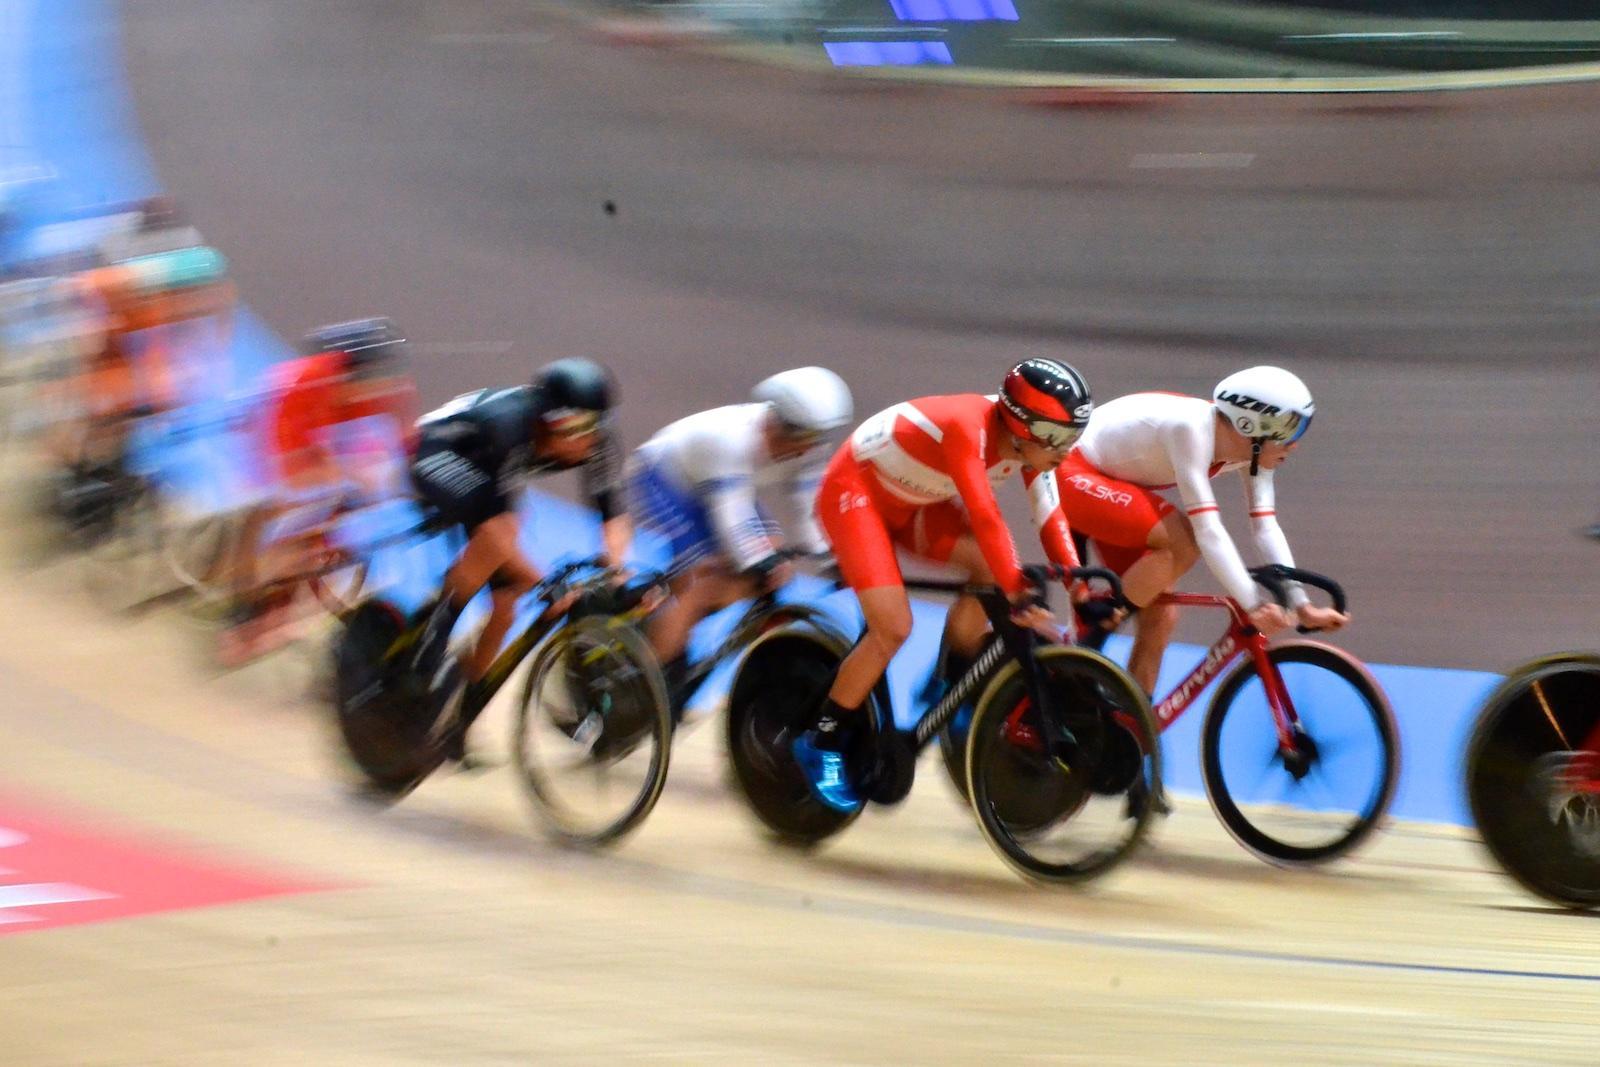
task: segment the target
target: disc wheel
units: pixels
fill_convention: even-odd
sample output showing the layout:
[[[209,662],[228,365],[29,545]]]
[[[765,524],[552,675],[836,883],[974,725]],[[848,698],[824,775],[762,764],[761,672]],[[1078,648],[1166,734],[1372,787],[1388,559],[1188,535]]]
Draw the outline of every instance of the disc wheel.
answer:
[[[513,751],[519,778],[539,818],[556,837],[573,845],[596,846],[616,841],[639,825],[654,807],[667,778],[673,725],[664,680],[646,641],[632,625],[603,615],[572,620],[545,643],[530,669],[516,718]]]
[[[1343,856],[1369,837],[1385,816],[1398,781],[1400,767],[1398,729],[1386,697],[1364,668],[1340,650],[1314,642],[1288,642],[1269,648],[1268,655],[1281,678],[1295,717],[1290,746],[1281,745],[1266,689],[1253,661],[1248,659],[1223,681],[1206,716],[1202,742],[1204,784],[1212,805],[1226,828],[1246,849],[1269,862],[1285,866],[1315,865]]]
[[[860,812],[841,812],[819,803],[791,754],[791,745],[817,707],[849,646],[841,635],[812,621],[782,626],[752,643],[739,663],[729,691],[725,721],[729,756],[736,784],[757,818],[780,843],[804,847],[813,845],[845,829]],[[876,715],[876,702],[868,701]]]
[[[973,807],[985,837],[1006,863],[1027,878],[1053,884],[1076,884],[1104,875],[1132,853],[1147,831],[1160,792],[1159,739],[1147,698],[1121,669],[1097,653],[1070,645],[1039,648],[1035,658],[1052,701],[1048,717],[1035,706],[1019,664],[1012,660],[1001,667],[978,700],[967,737],[967,777]]]
[[[1472,815],[1488,851],[1506,872],[1531,893],[1566,907],[1584,909],[1600,906],[1600,795],[1590,790],[1600,783],[1600,753],[1585,746],[1600,721],[1600,656],[1571,654],[1535,662],[1511,674],[1488,699],[1469,742],[1466,763],[1466,789]]]
[[[453,695],[434,706],[425,680],[399,672],[383,662],[385,653],[406,627],[406,618],[396,606],[375,598],[350,617],[333,644],[334,706],[342,748],[371,793],[394,800],[407,794],[440,764],[439,726],[453,717],[454,684],[441,685],[438,690]]]

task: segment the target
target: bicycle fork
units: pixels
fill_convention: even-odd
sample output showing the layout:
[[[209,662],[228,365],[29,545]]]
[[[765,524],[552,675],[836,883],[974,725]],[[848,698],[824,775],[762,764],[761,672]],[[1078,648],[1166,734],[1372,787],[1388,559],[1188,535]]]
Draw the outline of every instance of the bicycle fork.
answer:
[[[1281,674],[1269,655],[1267,638],[1253,628],[1241,635],[1263,686],[1278,738],[1278,749],[1286,770],[1297,781],[1304,779],[1319,756],[1315,742],[1303,728]]]

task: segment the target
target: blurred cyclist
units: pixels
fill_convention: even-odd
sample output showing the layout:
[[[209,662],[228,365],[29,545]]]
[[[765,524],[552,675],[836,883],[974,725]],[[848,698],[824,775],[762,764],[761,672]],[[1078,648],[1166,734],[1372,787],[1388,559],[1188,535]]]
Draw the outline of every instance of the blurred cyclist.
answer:
[[[614,401],[613,383],[606,369],[587,359],[567,358],[547,365],[525,386],[466,393],[424,416],[418,425],[419,442],[410,474],[419,494],[444,521],[465,526],[469,542],[447,574],[440,596],[419,618],[417,663],[444,647],[453,626],[470,600],[487,584],[491,595],[491,613],[463,667],[467,683],[458,725],[447,754],[462,760],[465,732],[482,709],[480,683],[513,622],[518,601],[539,582],[541,574],[520,546],[521,525],[512,497],[529,475],[578,467],[588,496],[601,515],[605,558],[610,566],[620,566],[630,544],[632,528],[623,506],[618,445],[609,414]]]
[[[819,489],[816,508],[845,580],[857,594],[866,623],[866,632],[844,660],[812,728],[796,739],[792,749],[817,798],[844,812],[859,807],[856,741],[863,733],[862,706],[912,629],[912,614],[896,552],[954,568],[972,582],[997,584],[1010,596],[1018,624],[1049,632],[1054,617],[1036,601],[1020,568],[1016,548],[994,496],[994,486],[1021,472],[1032,499],[1041,542],[1053,563],[1076,567],[1077,557],[1050,478],[1039,476],[1056,468],[1078,437],[1093,410],[1089,389],[1080,374],[1064,362],[1031,358],[1008,373],[999,395],[960,394],[917,399],[883,410],[863,423],[833,457]],[[966,596],[953,603],[946,620],[944,647],[962,657],[977,654],[988,626],[980,604]]]
[[[685,650],[691,629],[706,616],[740,600],[784,585],[793,569],[776,555],[780,531],[758,504],[758,491],[777,488],[794,507],[794,542],[813,555],[828,550],[813,509],[820,468],[818,449],[852,420],[853,404],[848,386],[832,371],[815,366],[792,369],[769,377],[753,388],[751,402],[720,407],[683,418],[659,431],[638,449],[630,489],[640,527],[656,532],[670,543],[669,599],[651,614],[646,631],[675,698],[688,669]]]
[[[378,496],[372,472],[357,465],[341,432],[359,419],[385,415],[394,422],[398,442],[408,439],[415,412],[415,390],[405,361],[405,337],[388,318],[368,318],[321,327],[302,339],[301,356],[273,367],[266,411],[265,453],[272,485],[267,502],[251,514],[239,541],[240,555],[234,563],[236,602],[233,623],[223,636],[219,653],[225,664],[236,664],[264,653],[283,638],[291,610],[292,587],[273,588],[273,580],[306,572],[316,564],[313,547],[339,511]]]
[[[192,375],[183,362],[213,358],[223,346],[227,319],[236,299],[222,255],[207,247],[189,247],[134,258],[80,274],[78,292],[92,324],[83,346],[77,388],[82,416],[58,448],[62,459],[71,466],[115,464],[122,460],[129,428],[134,417],[168,412],[185,399],[184,381]],[[198,329],[209,320],[216,328],[209,336]]]
[[[1098,407],[1081,441],[1055,475],[1063,508],[1075,532],[1092,539],[1104,564],[1122,575],[1125,598],[1140,612],[1128,670],[1147,693],[1154,690],[1164,650],[1177,622],[1177,606],[1147,607],[1203,557],[1227,593],[1246,609],[1253,625],[1268,636],[1290,625],[1291,617],[1256,585],[1221,521],[1210,480],[1224,471],[1242,471],[1256,546],[1268,562],[1293,565],[1293,556],[1276,518],[1273,473],[1296,450],[1316,411],[1311,394],[1300,378],[1278,367],[1258,366],[1227,376],[1215,387],[1212,400],[1153,391],[1120,397]],[[1290,588],[1291,609],[1300,625],[1336,630],[1348,622],[1348,616],[1313,604],[1296,584]],[[1157,493],[1175,487],[1183,510]]]

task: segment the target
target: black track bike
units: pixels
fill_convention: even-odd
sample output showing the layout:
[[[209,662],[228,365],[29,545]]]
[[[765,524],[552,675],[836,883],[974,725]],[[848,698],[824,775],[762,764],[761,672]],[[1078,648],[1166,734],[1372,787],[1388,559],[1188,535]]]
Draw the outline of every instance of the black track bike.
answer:
[[[892,804],[904,799],[912,786],[917,755],[933,742],[962,705],[976,696],[966,755],[971,802],[984,836],[1007,863],[1024,876],[1044,882],[1076,883],[1104,874],[1132,852],[1149,826],[1160,792],[1158,732],[1146,697],[1120,667],[1089,649],[1050,643],[1012,621],[1010,603],[999,588],[945,581],[910,580],[907,589],[974,596],[982,605],[993,631],[973,662],[931,705],[925,705],[912,732],[896,730],[886,681],[881,682],[863,710],[870,725],[852,762],[862,771],[864,793],[875,803]],[[781,842],[810,846],[840,832],[860,814],[833,810],[816,800],[791,753],[792,740],[809,722],[849,647],[842,635],[812,626],[784,626],[762,636],[745,652],[730,690],[726,728],[731,761],[740,790],[757,817]],[[1056,567],[1029,567],[1025,571],[1040,593],[1068,573]],[[1120,595],[1120,583],[1111,571],[1080,567],[1070,577],[1105,581]]]

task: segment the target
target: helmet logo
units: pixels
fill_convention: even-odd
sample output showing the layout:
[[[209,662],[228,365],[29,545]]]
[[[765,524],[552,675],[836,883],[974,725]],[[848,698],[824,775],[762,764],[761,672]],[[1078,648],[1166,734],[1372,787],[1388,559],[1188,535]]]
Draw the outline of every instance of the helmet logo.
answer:
[[[1093,408],[1092,402],[1086,402],[1075,409],[1072,417],[1076,420],[1087,420],[1091,415]]]
[[[1236,420],[1236,425],[1239,431],[1246,435],[1253,435],[1255,428],[1255,424],[1253,420],[1246,416],[1239,416]]]
[[[1265,416],[1272,416],[1280,413],[1280,408],[1241,393],[1234,393],[1224,392],[1217,395],[1217,401],[1234,405],[1244,410],[1256,412]]]

